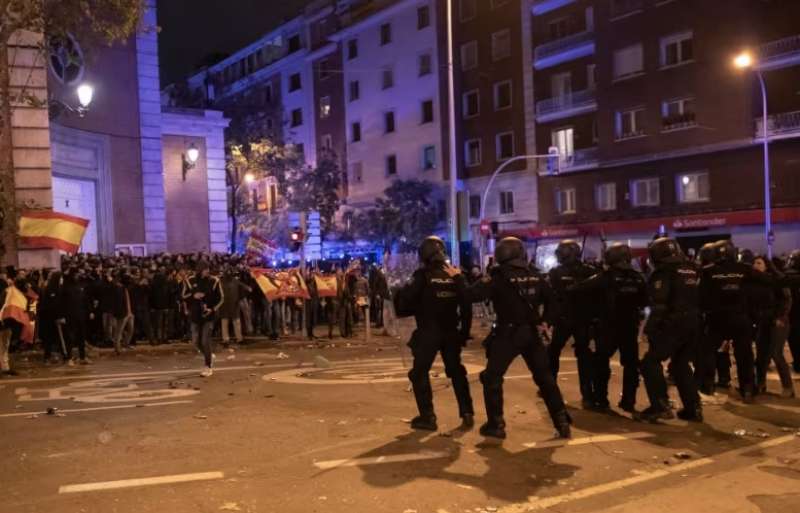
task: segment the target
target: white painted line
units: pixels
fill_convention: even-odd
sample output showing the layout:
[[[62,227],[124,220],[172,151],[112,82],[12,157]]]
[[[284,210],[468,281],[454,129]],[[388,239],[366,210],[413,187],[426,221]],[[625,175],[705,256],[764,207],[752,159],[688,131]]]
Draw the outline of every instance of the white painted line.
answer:
[[[714,458],[703,458],[662,469],[648,472],[639,472],[635,476],[590,487],[562,495],[544,498],[530,497],[528,502],[524,503],[512,504],[500,509],[497,513],[521,513],[542,510],[566,503],[575,501],[618,490],[671,475],[684,472],[699,467],[711,464],[720,459],[745,453],[759,449],[764,449],[797,440],[796,435],[787,435],[715,455]]]
[[[106,410],[131,409],[141,407],[151,407],[193,403],[193,401],[189,400],[183,400],[181,401],[170,401],[158,403],[147,403],[140,405],[131,404],[127,405],[122,405],[73,409],[58,409],[56,413],[76,413]],[[32,415],[47,415],[47,411],[35,411],[33,412],[23,412],[0,414],[0,418],[19,417],[29,417]]]
[[[82,492],[107,490],[136,487],[189,482],[220,479],[224,478],[223,472],[205,472],[203,473],[198,473],[174,475],[146,478],[141,478],[113,481],[79,484],[66,485],[59,488],[59,494],[76,493]]]
[[[546,448],[568,446],[575,446],[598,443],[622,441],[643,439],[655,436],[653,433],[641,432],[633,432],[635,433],[598,435],[580,438],[576,438],[567,440],[560,439],[528,443],[522,445],[527,448]]]
[[[144,376],[173,375],[180,377],[199,375],[201,368],[179,369],[159,371],[147,371],[105,374],[76,374],[59,376],[32,378],[19,378],[3,379],[2,383],[28,383],[71,380],[93,380],[107,378],[123,378]],[[276,368],[280,368],[290,366],[295,367],[296,363],[286,363],[284,364],[220,367],[215,367],[214,372]]]
[[[452,456],[447,452],[421,452],[417,453],[391,455],[365,458],[347,459],[314,462],[314,466],[323,470],[341,467],[348,467],[389,463],[396,463],[444,458]]]

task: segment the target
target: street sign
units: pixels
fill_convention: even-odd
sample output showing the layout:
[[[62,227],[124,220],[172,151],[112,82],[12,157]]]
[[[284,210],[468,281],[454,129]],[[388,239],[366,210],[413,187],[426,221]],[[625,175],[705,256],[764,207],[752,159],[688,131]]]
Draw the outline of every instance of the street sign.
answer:
[[[489,221],[485,219],[481,221],[480,226],[480,230],[481,234],[485,236],[490,234],[491,229]]]

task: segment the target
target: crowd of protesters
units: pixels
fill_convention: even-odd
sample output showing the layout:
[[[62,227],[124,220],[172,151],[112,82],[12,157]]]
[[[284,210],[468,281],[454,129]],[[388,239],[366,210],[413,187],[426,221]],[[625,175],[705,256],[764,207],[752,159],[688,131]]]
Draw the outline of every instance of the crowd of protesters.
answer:
[[[356,326],[369,320],[378,328],[383,328],[383,303],[390,293],[386,277],[381,267],[363,265],[357,260],[345,266],[329,265],[325,274],[337,276],[335,296],[320,297],[313,277],[320,269],[285,269],[291,276],[302,276],[307,293],[304,297],[268,298],[256,282],[251,271],[258,263],[241,256],[221,254],[161,255],[142,257],[120,255],[112,257],[79,254],[63,257],[60,269],[25,271],[9,267],[0,272],[0,291],[4,297],[12,287],[20,291],[27,300],[27,313],[35,323],[35,334],[30,342],[41,342],[45,364],[89,364],[87,345],[111,348],[118,354],[140,343],[157,345],[175,341],[194,342],[206,358],[204,375],[210,375],[213,362],[212,338],[219,338],[225,346],[231,343],[245,344],[248,336],[277,340],[288,335],[315,339],[322,329],[322,336],[353,338]],[[8,346],[19,347],[21,330],[18,322],[5,316],[0,334],[1,371],[6,374],[14,374],[8,363]]]

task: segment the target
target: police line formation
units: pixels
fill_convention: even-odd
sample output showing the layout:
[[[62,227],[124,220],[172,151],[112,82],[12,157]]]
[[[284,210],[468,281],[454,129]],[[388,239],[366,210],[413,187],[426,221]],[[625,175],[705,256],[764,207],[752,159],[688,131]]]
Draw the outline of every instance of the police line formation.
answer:
[[[528,261],[523,242],[510,236],[496,245],[495,264],[483,278],[469,285],[460,271],[447,264],[443,240],[431,236],[419,247],[420,266],[407,284],[393,293],[397,316],[415,316],[417,327],[408,343],[415,358],[409,376],[419,412],[410,425],[417,430],[437,430],[429,373],[436,355],[440,352],[455,393],[463,430],[474,426],[474,410],[465,368],[461,362],[461,352],[469,336],[472,302],[491,300],[497,319],[485,342],[487,366],[480,374],[487,417],[479,432],[486,437],[506,438],[502,385],[506,371],[517,356],[522,357],[537,385],[559,437],[569,439],[571,420],[558,385],[559,358],[568,340],[574,343],[583,409],[610,412],[608,393],[611,357],[618,351],[623,372],[620,408],[642,421],[654,422],[674,418],[662,364],[669,360],[668,371],[678,390],[682,406],[676,417],[690,422],[703,422],[702,395],[713,395],[715,387],[730,387],[730,345],[735,355],[739,393],[744,403],[753,403],[755,395],[765,393],[769,364],[774,361],[783,387],[782,397],[794,397],[791,370],[784,357],[784,344],[790,338],[796,371],[800,371],[798,302],[792,308],[792,290],[797,301],[800,287],[800,251],[795,251],[780,271],[772,261],[745,250],[740,253],[729,239],[703,246],[696,262],[686,257],[675,240],[663,236],[650,243],[648,276],[634,269],[631,248],[623,243],[607,247],[601,268],[581,262],[581,246],[572,240],[561,241],[556,250],[558,265],[545,275]],[[650,405],[640,411],[636,409],[636,395],[641,375]],[[642,320],[647,341],[646,353],[639,359],[639,336]],[[790,319],[796,322],[790,335]]]

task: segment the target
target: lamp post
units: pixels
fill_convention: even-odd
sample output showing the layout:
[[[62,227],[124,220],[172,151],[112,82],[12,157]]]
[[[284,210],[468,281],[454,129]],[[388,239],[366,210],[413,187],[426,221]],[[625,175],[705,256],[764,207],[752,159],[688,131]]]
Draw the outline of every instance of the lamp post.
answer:
[[[236,254],[236,240],[238,225],[237,227],[238,198],[239,189],[240,189],[242,185],[251,183],[256,179],[252,173],[245,173],[243,180],[240,180],[239,172],[239,168],[235,167],[235,179],[233,188],[231,218],[232,222],[231,231],[231,253]]]
[[[452,0],[447,0],[447,48],[448,70],[448,96],[449,134],[449,179],[450,227],[451,263],[457,268],[460,264],[460,247],[458,237],[459,230],[457,196],[457,167],[456,138],[455,90],[454,81],[453,4]]]
[[[774,234],[772,228],[770,163],[769,152],[768,101],[766,86],[762,72],[755,67],[756,62],[752,55],[747,52],[743,52],[734,58],[733,63],[736,68],[746,70],[748,69],[754,71],[758,79],[760,86],[762,101],[763,158],[764,190],[764,202],[765,220],[764,227],[767,246],[767,255],[771,260],[773,253]]]
[[[75,91],[78,101],[78,105],[73,105],[58,99],[52,98],[48,99],[48,113],[51,120],[56,119],[65,112],[75,114],[82,118],[88,111],[93,99],[94,87],[87,83],[83,83],[77,87]]]
[[[480,222],[483,223],[485,219],[485,210],[489,192],[496,178],[506,167],[515,162],[523,160],[550,159],[560,159],[559,154],[551,152],[547,154],[539,154],[515,156],[505,161],[499,166],[495,170],[486,185],[482,195],[480,207]],[[483,269],[485,257],[485,248],[487,236],[482,234],[479,247],[480,249],[480,268]]]

